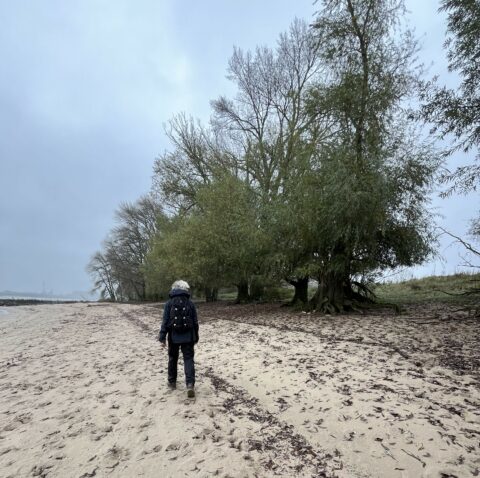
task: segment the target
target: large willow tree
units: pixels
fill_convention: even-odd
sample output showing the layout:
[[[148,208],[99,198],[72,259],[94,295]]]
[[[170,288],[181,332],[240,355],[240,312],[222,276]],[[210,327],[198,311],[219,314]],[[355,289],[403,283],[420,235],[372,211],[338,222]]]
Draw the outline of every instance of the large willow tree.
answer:
[[[331,120],[332,141],[319,147],[312,165],[312,175],[304,185],[304,196],[311,205],[313,236],[317,239],[311,269],[319,284],[312,304],[314,308],[327,311],[337,311],[350,307],[364,296],[363,279],[373,272],[385,268],[416,264],[423,261],[431,251],[431,237],[426,203],[436,162],[428,146],[417,137],[407,106],[416,86],[415,56],[417,45],[410,32],[401,25],[404,9],[402,0],[325,0],[314,25],[327,75],[312,92],[311,107],[313,112],[326,114]]]

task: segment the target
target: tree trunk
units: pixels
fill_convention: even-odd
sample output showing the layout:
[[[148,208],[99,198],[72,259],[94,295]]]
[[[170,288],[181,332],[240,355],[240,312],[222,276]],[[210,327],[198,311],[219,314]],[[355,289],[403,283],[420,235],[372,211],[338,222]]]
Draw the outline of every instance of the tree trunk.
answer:
[[[309,276],[303,277],[297,280],[293,280],[287,281],[295,287],[295,291],[294,296],[290,303],[290,305],[304,304],[308,304],[308,290]]]
[[[346,280],[343,274],[333,272],[329,272],[318,277],[318,287],[316,292],[311,301],[311,307],[315,310],[326,313],[335,313],[344,311],[349,305],[349,301],[346,301],[345,290]]]
[[[254,301],[258,301],[264,298],[265,287],[263,283],[257,278],[256,278],[251,281],[249,299]]]
[[[236,303],[242,303],[249,302],[250,299],[248,287],[248,282],[246,281],[241,281],[237,286],[237,296]]]
[[[205,287],[204,291],[205,295],[206,302],[212,302],[217,301],[218,295],[218,289],[216,288]]]
[[[141,281],[140,285],[139,298],[141,301],[145,301],[146,299],[146,286],[145,281]]]

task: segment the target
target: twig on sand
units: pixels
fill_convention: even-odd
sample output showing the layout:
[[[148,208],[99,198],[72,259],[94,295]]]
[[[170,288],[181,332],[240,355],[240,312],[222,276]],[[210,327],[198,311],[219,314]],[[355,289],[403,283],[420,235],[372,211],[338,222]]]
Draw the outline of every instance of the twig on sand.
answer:
[[[408,455],[422,463],[422,467],[426,468],[426,463],[420,458],[414,454],[407,451],[402,448],[401,450]]]
[[[382,443],[380,443],[381,445],[384,449],[386,454],[396,461],[398,461],[391,453],[388,447],[387,447]]]

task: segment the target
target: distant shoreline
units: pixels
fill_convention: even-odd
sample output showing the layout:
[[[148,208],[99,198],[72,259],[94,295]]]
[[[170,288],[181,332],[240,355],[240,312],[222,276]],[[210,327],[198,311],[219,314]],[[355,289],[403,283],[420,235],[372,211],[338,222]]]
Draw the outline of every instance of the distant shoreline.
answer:
[[[15,306],[30,305],[53,304],[58,304],[83,303],[91,302],[90,301],[80,300],[64,300],[58,299],[60,300],[50,299],[28,299],[14,298],[6,299],[0,298],[0,306]]]

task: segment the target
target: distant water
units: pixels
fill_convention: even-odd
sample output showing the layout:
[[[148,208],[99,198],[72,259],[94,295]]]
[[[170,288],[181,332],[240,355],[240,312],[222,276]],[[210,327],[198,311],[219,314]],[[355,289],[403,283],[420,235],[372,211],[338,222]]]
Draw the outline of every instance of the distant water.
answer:
[[[44,297],[26,296],[4,295],[0,295],[0,301],[1,299],[10,300],[25,300],[46,301],[71,301],[80,300],[82,299],[74,298],[68,298],[64,297],[60,298],[54,297]]]

